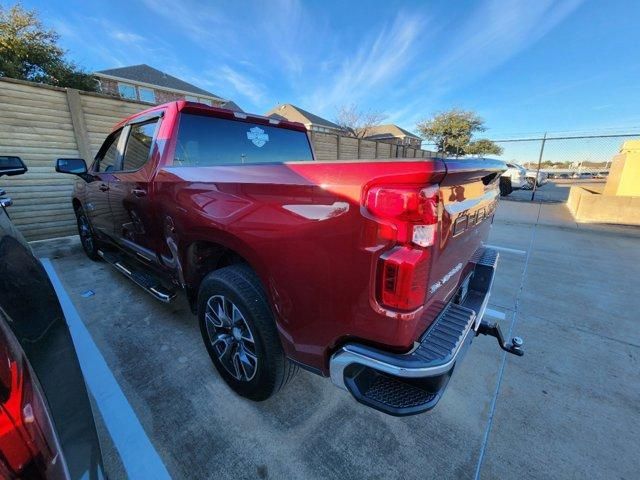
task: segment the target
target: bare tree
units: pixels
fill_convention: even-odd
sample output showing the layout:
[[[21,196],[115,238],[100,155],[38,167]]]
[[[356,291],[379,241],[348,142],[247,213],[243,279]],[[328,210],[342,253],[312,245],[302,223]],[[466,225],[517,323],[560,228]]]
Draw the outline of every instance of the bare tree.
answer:
[[[340,108],[334,122],[338,125],[351,136],[358,138],[363,138],[368,135],[372,127],[379,125],[385,120],[387,116],[381,112],[360,110],[354,103],[350,105],[345,105]]]

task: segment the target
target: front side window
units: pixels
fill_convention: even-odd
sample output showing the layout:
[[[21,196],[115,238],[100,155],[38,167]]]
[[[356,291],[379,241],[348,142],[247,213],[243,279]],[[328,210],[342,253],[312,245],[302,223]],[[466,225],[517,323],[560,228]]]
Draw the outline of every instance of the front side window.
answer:
[[[122,170],[127,171],[134,171],[139,169],[146,163],[149,158],[152,146],[154,135],[158,121],[158,118],[147,122],[131,125],[124,153]]]
[[[97,165],[96,172],[111,172],[115,170],[118,159],[118,144],[121,132],[119,131],[111,135],[105,142],[97,158]]]
[[[118,82],[118,89],[119,93],[122,98],[135,100],[137,99],[136,90],[135,86],[130,84]]]
[[[151,103],[155,103],[156,102],[154,90],[149,88],[139,87],[138,90],[139,96],[139,100]]]
[[[253,123],[193,114],[181,113],[174,164],[176,166],[204,166],[267,163],[279,163],[291,161],[313,161],[313,156],[306,132]]]

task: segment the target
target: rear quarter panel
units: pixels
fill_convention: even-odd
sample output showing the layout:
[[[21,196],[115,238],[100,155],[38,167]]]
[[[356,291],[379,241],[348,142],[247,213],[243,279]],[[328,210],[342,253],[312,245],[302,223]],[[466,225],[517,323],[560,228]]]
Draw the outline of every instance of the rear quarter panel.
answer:
[[[176,243],[179,252],[186,252],[190,244],[196,241],[216,242],[237,252],[256,270],[269,296],[286,352],[292,358],[326,373],[327,356],[338,344],[353,338],[393,348],[407,349],[419,330],[414,314],[409,316],[376,308],[373,283],[376,261],[386,244],[377,238],[377,226],[361,205],[362,188],[367,182],[380,181],[391,184],[411,182],[425,185],[444,176],[444,167],[439,161],[374,162],[315,162],[207,167],[163,167],[154,180],[160,218],[171,218],[176,232],[170,241]]]

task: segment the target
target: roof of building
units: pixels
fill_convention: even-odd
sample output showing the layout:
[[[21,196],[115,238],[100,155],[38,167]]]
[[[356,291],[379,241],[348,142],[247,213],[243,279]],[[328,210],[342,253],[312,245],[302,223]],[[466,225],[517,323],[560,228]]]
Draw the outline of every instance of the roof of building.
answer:
[[[162,87],[210,97],[221,98],[221,97],[173,76],[145,64],[103,70],[95,72],[96,76],[104,75],[132,81],[150,84],[162,88]]]
[[[238,112],[244,112],[244,110],[234,102],[230,100],[228,101],[227,101],[219,107]]]
[[[394,124],[385,124],[367,128],[367,133],[366,138],[394,138],[409,137],[417,139],[422,140],[421,137],[402,128]]]
[[[283,104],[275,107],[266,113],[265,116],[266,116],[278,119],[285,119],[294,122],[299,122],[305,124],[311,124],[334,129],[341,129],[340,126],[332,122],[291,104]]]

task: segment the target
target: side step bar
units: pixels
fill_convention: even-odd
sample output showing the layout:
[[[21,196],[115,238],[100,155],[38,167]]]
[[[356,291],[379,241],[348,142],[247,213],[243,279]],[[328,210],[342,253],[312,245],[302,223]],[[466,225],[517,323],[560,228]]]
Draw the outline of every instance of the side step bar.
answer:
[[[104,252],[98,249],[98,254],[107,262],[114,266],[115,268],[142,288],[155,298],[165,303],[170,303],[176,296],[176,292],[164,286],[159,278],[151,274],[142,271],[126,263],[123,255],[111,252]]]

